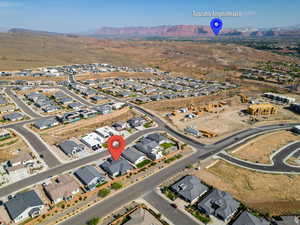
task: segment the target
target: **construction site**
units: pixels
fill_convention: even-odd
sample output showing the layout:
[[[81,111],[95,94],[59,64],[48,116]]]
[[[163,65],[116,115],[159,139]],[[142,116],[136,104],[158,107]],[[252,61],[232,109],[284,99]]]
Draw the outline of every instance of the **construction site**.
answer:
[[[229,135],[235,132],[255,126],[264,125],[286,121],[291,121],[299,120],[300,116],[292,112],[282,105],[271,102],[260,96],[253,96],[249,97],[244,94],[239,94],[232,97],[224,98],[218,101],[214,99],[212,102],[207,101],[203,104],[200,103],[183,105],[177,109],[170,112],[159,112],[165,119],[182,132],[196,139],[200,138],[205,143],[212,143]]]

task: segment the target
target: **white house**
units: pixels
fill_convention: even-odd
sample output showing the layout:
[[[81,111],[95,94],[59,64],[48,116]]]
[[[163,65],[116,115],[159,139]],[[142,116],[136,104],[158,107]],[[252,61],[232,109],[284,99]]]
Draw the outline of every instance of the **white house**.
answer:
[[[90,148],[94,150],[96,150],[102,147],[100,146],[105,142],[103,138],[104,137],[102,137],[96,133],[94,132],[91,133],[87,134],[87,135],[82,137],[81,140],[84,144],[85,144]]]

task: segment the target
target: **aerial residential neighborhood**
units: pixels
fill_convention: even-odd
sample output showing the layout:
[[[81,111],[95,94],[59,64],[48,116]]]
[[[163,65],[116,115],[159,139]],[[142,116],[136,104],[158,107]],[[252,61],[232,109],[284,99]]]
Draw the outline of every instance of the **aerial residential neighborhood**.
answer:
[[[125,1],[74,1],[60,0],[42,1],[0,0],[0,225],[300,225],[300,36],[299,15],[300,2],[295,0],[285,1],[270,0],[264,1]]]

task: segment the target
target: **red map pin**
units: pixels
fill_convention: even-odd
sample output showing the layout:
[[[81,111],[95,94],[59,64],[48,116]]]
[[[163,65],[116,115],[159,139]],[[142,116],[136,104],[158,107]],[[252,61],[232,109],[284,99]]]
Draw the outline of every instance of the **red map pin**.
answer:
[[[121,136],[117,135],[114,135],[110,137],[107,142],[108,146],[108,149],[111,155],[114,160],[118,160],[119,159],[121,154],[124,150],[126,145],[125,139]]]

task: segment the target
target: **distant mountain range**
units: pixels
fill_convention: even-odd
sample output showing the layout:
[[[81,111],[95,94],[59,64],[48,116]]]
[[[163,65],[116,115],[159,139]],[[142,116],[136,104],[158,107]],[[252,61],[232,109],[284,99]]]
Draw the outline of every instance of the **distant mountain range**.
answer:
[[[214,36],[209,26],[197,25],[161,25],[163,26],[143,27],[103,27],[92,31],[77,33],[68,34],[66,33],[61,33],[42,31],[33,30],[18,28],[9,29],[8,32],[15,33],[30,33],[46,35],[69,35],[73,36],[80,35],[98,37],[210,37]],[[300,25],[293,26],[287,27],[282,27],[267,29],[246,28],[228,29],[223,29],[220,34],[220,36],[247,37],[284,37],[293,36],[300,37]]]
[[[113,27],[103,27],[95,30],[95,31],[87,33],[87,35],[94,36],[107,36],[130,37],[209,37],[214,36],[209,26],[197,25],[161,25],[163,26],[145,27],[123,27],[119,28]],[[244,28],[236,29],[223,29],[220,34],[222,36],[239,36],[243,37],[252,36],[262,37],[267,36],[300,36],[300,25],[296,26],[283,28],[261,29]]]

